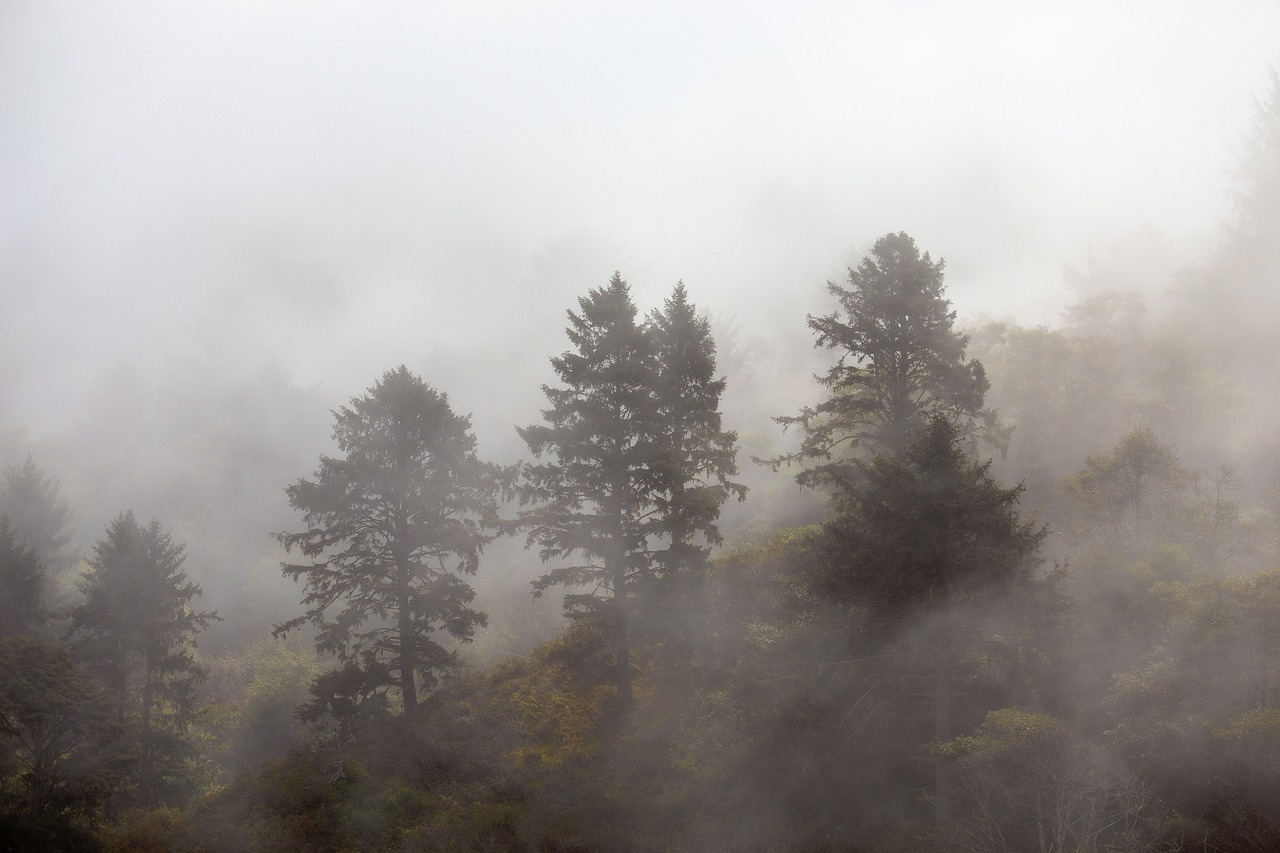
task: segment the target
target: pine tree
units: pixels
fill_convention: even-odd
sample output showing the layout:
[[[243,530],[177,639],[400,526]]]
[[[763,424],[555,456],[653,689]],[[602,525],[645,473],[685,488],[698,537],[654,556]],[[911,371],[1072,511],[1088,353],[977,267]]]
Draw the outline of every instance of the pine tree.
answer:
[[[727,380],[716,377],[716,347],[707,318],[698,315],[682,282],[677,284],[662,310],[650,313],[646,326],[658,365],[655,388],[656,466],[661,484],[655,496],[656,510],[654,529],[668,547],[655,555],[657,572],[655,589],[676,597],[689,582],[696,584],[706,564],[709,547],[723,541],[717,525],[723,503],[731,496],[744,501],[747,488],[729,479],[736,474],[736,432],[723,430],[719,405]]]
[[[953,675],[966,628],[960,614],[972,611],[971,603],[1029,583],[1048,529],[1021,518],[1017,505],[1023,487],[1003,488],[988,474],[990,463],[974,463],[963,450],[959,428],[946,416],[936,413],[899,456],[878,454],[869,462],[856,462],[857,482],[842,481],[835,492],[835,515],[823,527],[831,551],[825,583],[829,594],[838,602],[866,607],[879,638],[891,637],[909,626],[927,626],[924,655],[932,667],[934,740],[941,743],[952,738]],[[944,834],[949,828],[950,768],[945,760],[936,762],[935,800],[939,829]],[[897,709],[902,716],[919,701],[914,698]]]
[[[70,506],[62,496],[59,482],[37,466],[29,454],[21,466],[9,466],[4,473],[3,487],[0,491],[0,515],[7,515],[14,535],[21,541],[35,550],[54,579],[75,565],[77,558],[71,546],[73,537]]]
[[[841,310],[807,320],[816,335],[815,346],[839,351],[837,362],[818,380],[831,396],[796,416],[776,418],[780,424],[800,424],[805,434],[799,453],[766,462],[775,466],[783,462],[815,460],[818,464],[797,477],[805,485],[838,483],[852,474],[850,462],[859,448],[901,457],[911,439],[937,414],[982,429],[989,438],[1002,442],[994,413],[983,409],[983,398],[989,386],[981,363],[964,358],[968,338],[954,330],[955,314],[945,296],[942,261],[934,262],[927,252],[922,255],[911,237],[901,232],[880,237],[858,267],[848,271],[848,287],[829,281],[828,290],[839,301]]]
[[[576,556],[582,561],[555,568],[534,582],[535,595],[555,585],[594,587],[591,592],[565,595],[565,610],[576,617],[599,616],[609,624],[614,644],[618,706],[625,711],[631,700],[630,645],[630,602],[636,583],[652,571],[648,539],[652,530],[653,495],[662,483],[655,470],[657,451],[654,402],[657,368],[651,342],[637,322],[637,310],[626,282],[616,272],[606,288],[593,289],[579,301],[580,313],[569,312],[568,338],[577,349],[550,360],[564,388],[542,387],[551,405],[542,412],[546,424],[517,429],[533,454],[546,462],[524,465],[520,494],[522,503],[536,505],[520,514],[531,543],[538,542],[543,560]]]
[[[479,461],[468,417],[454,414],[446,397],[401,366],[335,413],[334,437],[343,458],[322,457],[314,480],[301,480],[286,489],[291,505],[304,513],[305,531],[277,535],[283,545],[313,559],[309,563],[282,565],[285,575],[306,581],[305,614],[275,628],[278,635],[309,622],[318,628],[317,647],[346,661],[365,660],[367,670],[393,674],[408,712],[418,705],[418,679],[430,689],[440,673],[456,665],[456,654],[432,638],[437,630],[467,642],[486,617],[471,607],[475,592],[462,576],[476,573],[482,548],[498,531],[496,500],[505,476],[501,468]]]
[[[7,518],[0,516],[0,637],[35,633],[44,625],[45,613],[42,598],[44,579],[44,567],[35,550],[24,545],[10,529]]]
[[[186,790],[182,764],[191,748],[184,738],[195,707],[195,687],[207,674],[195,657],[195,637],[218,614],[193,610],[190,602],[202,592],[181,570],[185,550],[155,520],[143,528],[128,511],[111,522],[103,539],[95,543],[88,571],[80,585],[84,600],[71,611],[70,637],[77,655],[100,680],[107,691],[114,721],[126,734],[126,741],[136,752],[134,782],[138,799],[144,803],[172,801]]]
[[[544,559],[580,558],[550,571],[534,583],[536,595],[555,585],[593,588],[565,595],[566,611],[576,618],[597,617],[609,626],[615,655],[618,708],[625,711],[631,703],[630,642],[639,607],[649,617],[675,600],[700,576],[709,546],[722,541],[716,524],[722,504],[733,494],[742,499],[747,489],[729,478],[736,474],[736,434],[722,429],[719,402],[726,383],[715,376],[715,345],[706,319],[699,316],[680,283],[662,308],[640,325],[627,283],[616,272],[607,287],[591,290],[568,315],[567,335],[576,349],[550,361],[564,387],[543,387],[551,406],[542,412],[546,423],[517,430],[541,463],[524,466],[521,502],[536,505],[520,516]]]
[[[1003,488],[989,475],[990,462],[972,462],[964,452],[959,428],[943,415],[936,415],[905,449],[901,458],[885,454],[857,463],[858,477],[835,491],[833,516],[823,527],[839,559],[833,561],[829,590],[835,599],[860,602],[892,623],[919,616],[923,611],[1027,580],[1035,564],[1034,556],[1047,531],[1020,517],[1017,506],[1023,487]]]

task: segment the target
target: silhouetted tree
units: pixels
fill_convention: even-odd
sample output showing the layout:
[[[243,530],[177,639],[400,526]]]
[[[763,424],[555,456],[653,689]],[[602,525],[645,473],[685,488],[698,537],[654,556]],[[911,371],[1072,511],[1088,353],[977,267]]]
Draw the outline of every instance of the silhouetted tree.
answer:
[[[78,657],[104,683],[115,724],[124,730],[127,748],[136,749],[135,780],[138,798],[146,804],[171,800],[183,793],[186,782],[182,765],[190,750],[184,738],[195,707],[195,687],[206,675],[194,654],[196,634],[217,618],[217,613],[193,610],[190,602],[202,592],[181,570],[185,551],[155,520],[143,528],[130,512],[124,512],[109,524],[104,538],[95,543],[88,571],[79,585],[85,600],[71,610],[69,634]]]
[[[737,432],[723,430],[719,405],[727,381],[716,377],[716,344],[707,321],[689,301],[683,283],[678,283],[660,311],[651,312],[645,328],[651,338],[657,372],[654,389],[655,467],[659,474],[654,531],[668,543],[666,549],[655,554],[658,580],[679,587],[701,576],[710,546],[723,541],[716,523],[724,503],[732,495],[743,501],[747,488],[729,479],[737,474],[736,455]]]
[[[309,622],[318,628],[317,648],[349,661],[366,652],[401,689],[407,712],[418,705],[418,677],[428,689],[436,684],[438,673],[455,665],[457,655],[432,638],[437,630],[466,642],[486,617],[471,607],[475,592],[462,576],[476,573],[483,546],[497,534],[496,503],[504,471],[478,459],[468,417],[454,414],[446,397],[401,366],[335,413],[334,436],[343,458],[322,456],[314,480],[301,480],[286,489],[291,505],[304,513],[305,531],[277,534],[281,544],[314,560],[310,563],[282,565],[285,575],[306,581],[305,614],[276,627],[277,635]]]
[[[36,551],[20,542],[11,530],[7,519],[0,516],[0,637],[37,632],[44,623],[45,613],[42,598],[44,579],[44,567]]]
[[[554,585],[594,587],[590,592],[565,595],[566,611],[578,617],[600,615],[612,625],[619,708],[628,708],[631,698],[629,643],[630,598],[636,581],[651,571],[648,538],[653,529],[654,493],[663,483],[654,466],[658,457],[654,397],[657,369],[651,341],[636,321],[637,311],[626,282],[616,272],[607,287],[594,289],[579,300],[580,313],[568,312],[567,336],[577,349],[550,360],[564,387],[543,386],[550,405],[543,413],[546,423],[517,430],[535,456],[549,461],[524,466],[520,495],[522,503],[536,505],[520,515],[544,560],[577,555],[584,561],[556,568],[534,582],[535,595]]]
[[[805,485],[837,482],[850,476],[852,451],[860,447],[900,457],[913,436],[936,414],[981,427],[988,438],[1003,442],[994,414],[982,407],[988,385],[981,363],[964,358],[968,338],[954,330],[955,313],[944,295],[943,263],[920,253],[913,239],[902,232],[881,237],[858,267],[848,271],[848,287],[828,281],[828,291],[839,300],[841,310],[807,320],[816,335],[815,346],[839,351],[837,362],[818,380],[831,396],[796,416],[776,418],[780,424],[800,424],[805,434],[799,452],[769,463],[812,460],[819,463],[797,477]]]
[[[61,494],[61,487],[57,480],[35,465],[29,454],[21,466],[10,466],[4,471],[3,486],[0,490],[0,514],[8,517],[12,531],[17,538],[35,550],[52,576],[57,577],[75,564],[77,558],[70,546],[73,540],[70,507]]]
[[[61,645],[33,637],[9,637],[0,640],[0,735],[17,771],[23,794],[19,810],[33,815],[78,806],[102,792],[94,778],[94,745],[101,739],[106,707],[101,692]]]
[[[952,674],[957,665],[963,605],[988,594],[1001,592],[1029,581],[1047,530],[1021,518],[1017,506],[1022,487],[1003,488],[988,474],[990,463],[974,463],[964,452],[959,428],[943,414],[935,414],[900,456],[877,455],[869,462],[857,462],[857,483],[842,483],[835,495],[836,515],[823,526],[833,550],[825,586],[837,600],[866,606],[885,637],[916,620],[928,618],[931,627],[924,645],[933,664],[934,738],[941,742],[952,738]],[[936,800],[941,828],[948,822],[949,769],[945,762],[937,762]]]

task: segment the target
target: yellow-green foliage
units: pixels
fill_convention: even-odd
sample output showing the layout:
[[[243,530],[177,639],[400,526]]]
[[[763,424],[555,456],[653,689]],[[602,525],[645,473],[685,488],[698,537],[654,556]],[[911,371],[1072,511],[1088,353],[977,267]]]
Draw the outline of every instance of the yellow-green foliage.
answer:
[[[308,696],[308,686],[321,669],[315,655],[301,636],[284,640],[261,639],[239,652],[229,653],[209,661],[210,676],[202,692],[205,704],[197,718],[193,735],[212,764],[207,775],[207,786],[226,783],[237,768],[255,766],[265,759],[278,757],[301,738],[302,730],[294,711]]]
[[[493,667],[483,678],[481,690],[471,701],[482,703],[481,716],[509,719],[515,735],[507,756],[518,766],[534,763],[554,766],[588,760],[597,752],[604,720],[614,693],[605,674],[613,664],[605,659],[605,640],[598,630],[586,625],[572,627],[525,658],[512,658]]]
[[[1044,714],[1017,708],[1000,708],[988,712],[982,724],[970,735],[964,735],[934,746],[932,751],[939,756],[950,759],[963,759],[971,761],[990,761],[1014,751],[1046,749],[1064,743],[1071,735],[1065,723]]]

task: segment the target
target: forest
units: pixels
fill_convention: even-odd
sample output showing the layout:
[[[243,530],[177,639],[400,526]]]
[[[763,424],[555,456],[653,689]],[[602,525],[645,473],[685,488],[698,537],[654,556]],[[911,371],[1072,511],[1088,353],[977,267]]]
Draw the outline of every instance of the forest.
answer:
[[[331,401],[272,366],[232,388],[179,380],[158,385],[125,364],[103,374],[73,430],[36,442],[16,423],[0,435],[0,848],[17,851],[1159,851],[1196,853],[1280,850],[1280,119],[1280,76],[1274,74],[1239,153],[1238,185],[1212,252],[1166,276],[1155,298],[1137,284],[1158,267],[1159,238],[1137,229],[1065,276],[1074,300],[1057,325],[1024,326],[1010,320],[958,321],[947,292],[945,263],[904,231],[885,232],[806,310],[819,372],[772,369],[681,282],[657,305],[638,305],[622,271],[565,305],[557,350],[504,356],[550,363],[538,420],[515,427],[524,458],[495,462],[434,378],[394,364],[348,401]],[[771,383],[802,403],[779,412]]]

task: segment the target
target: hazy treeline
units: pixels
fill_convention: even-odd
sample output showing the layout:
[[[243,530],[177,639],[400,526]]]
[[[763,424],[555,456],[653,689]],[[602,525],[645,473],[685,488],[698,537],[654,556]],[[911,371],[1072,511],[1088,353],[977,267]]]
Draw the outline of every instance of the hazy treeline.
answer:
[[[1135,230],[1066,275],[1075,300],[1059,325],[1028,328],[1011,321],[958,322],[945,290],[945,264],[904,232],[884,234],[812,306],[808,326],[820,371],[812,382],[806,359],[768,353],[679,283],[659,305],[638,305],[621,273],[599,281],[569,307],[567,328],[539,391],[540,415],[515,431],[525,459],[492,459],[444,384],[399,365],[344,402],[325,399],[274,367],[232,382],[198,359],[178,361],[159,385],[124,365],[105,372],[74,429],[34,442],[14,423],[0,437],[0,833],[15,850],[1266,850],[1280,845],[1280,404],[1274,367],[1280,356],[1280,77],[1240,152],[1238,195],[1216,251],[1151,288],[1159,235]]]

